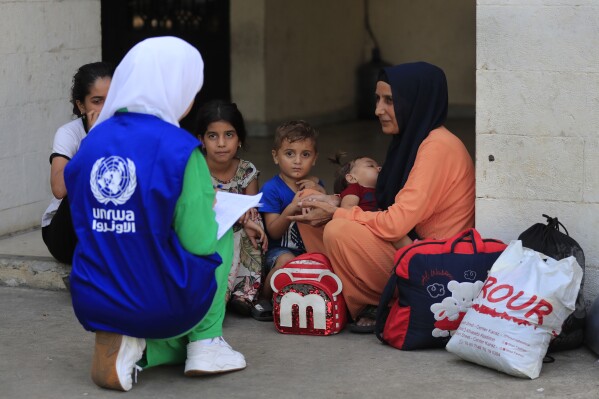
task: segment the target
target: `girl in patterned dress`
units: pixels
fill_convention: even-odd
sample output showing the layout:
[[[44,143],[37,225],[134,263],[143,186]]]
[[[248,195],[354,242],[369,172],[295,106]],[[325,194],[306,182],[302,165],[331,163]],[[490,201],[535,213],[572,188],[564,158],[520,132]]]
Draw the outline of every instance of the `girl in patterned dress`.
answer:
[[[251,162],[238,158],[237,151],[245,144],[246,132],[243,118],[235,103],[216,100],[206,103],[199,111],[197,133],[202,145],[215,189],[240,194],[254,195],[258,193],[258,180],[259,172]],[[262,257],[267,248],[267,240],[260,215],[255,207],[244,215],[234,227],[234,255],[228,282],[227,298],[229,309],[243,315],[249,316],[262,283]]]

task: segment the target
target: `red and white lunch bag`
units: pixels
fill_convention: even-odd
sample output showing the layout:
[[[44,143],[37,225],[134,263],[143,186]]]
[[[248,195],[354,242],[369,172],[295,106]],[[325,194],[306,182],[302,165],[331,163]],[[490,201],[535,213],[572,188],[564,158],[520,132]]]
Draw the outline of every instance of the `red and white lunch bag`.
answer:
[[[347,310],[345,302],[341,294],[342,284],[338,276],[333,273],[331,265],[327,257],[320,253],[306,253],[295,258],[272,275],[271,286],[273,290],[273,311],[275,327],[280,333],[308,335],[330,335],[338,333],[343,329],[347,321]]]

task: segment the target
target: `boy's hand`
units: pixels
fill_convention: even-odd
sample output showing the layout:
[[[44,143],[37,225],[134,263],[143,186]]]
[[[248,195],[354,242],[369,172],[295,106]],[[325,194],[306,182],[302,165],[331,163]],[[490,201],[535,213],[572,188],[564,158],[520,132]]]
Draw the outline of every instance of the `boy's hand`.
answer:
[[[292,202],[290,205],[292,206],[294,210],[294,214],[300,214],[302,209],[301,205],[301,201],[305,198],[304,191],[300,190],[296,192]]]
[[[285,207],[281,213],[274,213],[264,212],[263,215],[266,229],[268,230],[269,237],[277,240],[281,238],[289,227],[292,222],[287,218],[290,216],[296,215],[301,213],[301,207],[298,205],[301,198],[301,191],[298,191],[291,202]]]
[[[309,176],[308,178],[297,181],[296,183],[298,186],[298,190],[313,189],[322,193],[325,193],[325,190],[318,184],[319,182],[318,178],[314,176]]]

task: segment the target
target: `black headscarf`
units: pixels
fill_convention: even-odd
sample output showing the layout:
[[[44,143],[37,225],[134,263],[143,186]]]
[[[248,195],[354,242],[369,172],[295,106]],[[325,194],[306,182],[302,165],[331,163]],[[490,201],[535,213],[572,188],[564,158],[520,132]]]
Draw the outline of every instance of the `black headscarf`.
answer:
[[[394,109],[399,130],[399,134],[393,135],[383,166],[378,178],[375,193],[379,208],[385,210],[394,203],[395,196],[404,187],[414,163],[419,146],[428,135],[430,131],[444,124],[447,116],[448,98],[448,92],[445,74],[439,67],[423,62],[416,62],[384,68],[392,93]]]

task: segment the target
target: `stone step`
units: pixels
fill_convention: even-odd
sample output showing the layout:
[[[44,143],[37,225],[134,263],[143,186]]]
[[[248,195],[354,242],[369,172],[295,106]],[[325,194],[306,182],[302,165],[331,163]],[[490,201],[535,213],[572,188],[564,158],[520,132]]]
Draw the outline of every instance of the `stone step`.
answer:
[[[70,273],[70,265],[60,263],[50,257],[23,256],[17,255],[6,255],[0,254],[0,286],[23,287],[51,290],[66,290],[65,284],[62,279]]]

